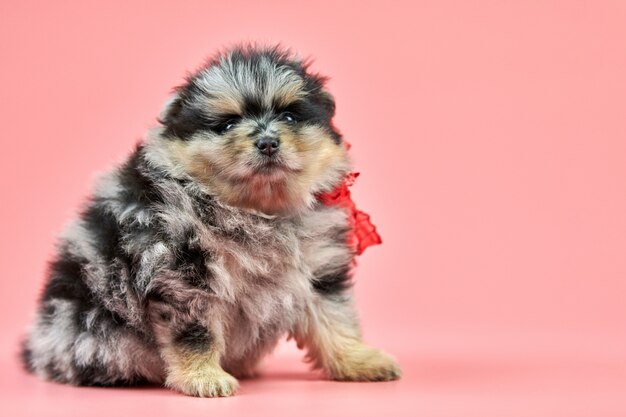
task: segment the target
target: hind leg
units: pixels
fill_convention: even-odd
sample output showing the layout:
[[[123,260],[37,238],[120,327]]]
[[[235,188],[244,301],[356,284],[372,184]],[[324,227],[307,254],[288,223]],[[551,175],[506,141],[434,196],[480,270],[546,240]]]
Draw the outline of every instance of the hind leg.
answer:
[[[73,300],[56,298],[44,301],[23,347],[23,359],[27,368],[37,375],[46,379],[77,385],[115,385],[162,381],[161,369],[163,368],[160,358],[146,343],[117,321],[114,315],[100,307],[92,307],[88,309]]]

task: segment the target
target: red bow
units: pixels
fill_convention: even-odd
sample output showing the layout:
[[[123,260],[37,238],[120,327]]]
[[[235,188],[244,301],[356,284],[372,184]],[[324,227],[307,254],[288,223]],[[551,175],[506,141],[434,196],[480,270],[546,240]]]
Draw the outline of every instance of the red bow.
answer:
[[[348,174],[343,182],[330,192],[320,193],[317,197],[319,201],[328,206],[340,206],[348,210],[350,224],[352,231],[348,238],[349,244],[356,249],[358,255],[361,255],[366,248],[370,246],[382,243],[381,236],[377,233],[376,228],[370,221],[370,216],[357,208],[351,197],[350,191],[348,187],[352,186],[359,175],[356,171]]]

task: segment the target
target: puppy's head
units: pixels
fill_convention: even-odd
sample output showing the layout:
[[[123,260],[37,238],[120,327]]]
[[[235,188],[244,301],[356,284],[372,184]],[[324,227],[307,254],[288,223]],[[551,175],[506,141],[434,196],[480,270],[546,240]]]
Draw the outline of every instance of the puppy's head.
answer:
[[[167,158],[187,175],[197,181],[224,203],[274,214],[296,211],[313,203],[315,193],[328,190],[342,180],[349,168],[346,149],[340,135],[331,124],[335,106],[333,98],[324,88],[324,78],[309,72],[306,64],[294,58],[292,54],[278,47],[270,48],[239,47],[220,54],[187,79],[186,83],[178,88],[161,115],[162,130],[161,137]]]

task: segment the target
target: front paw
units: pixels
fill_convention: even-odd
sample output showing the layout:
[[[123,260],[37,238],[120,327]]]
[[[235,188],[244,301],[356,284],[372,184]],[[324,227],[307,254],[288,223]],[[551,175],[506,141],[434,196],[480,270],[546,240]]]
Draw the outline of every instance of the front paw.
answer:
[[[327,372],[331,379],[343,381],[385,381],[396,380],[401,377],[402,372],[396,361],[389,355],[379,350],[364,345],[360,345],[345,352],[328,367]]]
[[[173,371],[169,373],[166,381],[166,385],[186,395],[201,397],[221,397],[232,396],[237,390],[239,386],[238,381],[231,375],[219,368],[213,368],[209,369],[205,369],[201,372],[196,372],[190,373]]]

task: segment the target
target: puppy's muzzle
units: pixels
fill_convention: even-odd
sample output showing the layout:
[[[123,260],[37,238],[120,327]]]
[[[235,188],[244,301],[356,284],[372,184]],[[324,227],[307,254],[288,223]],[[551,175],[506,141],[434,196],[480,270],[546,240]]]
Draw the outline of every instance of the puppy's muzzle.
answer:
[[[260,153],[268,157],[275,155],[279,151],[280,141],[278,137],[266,136],[259,139],[254,143],[256,147]]]

